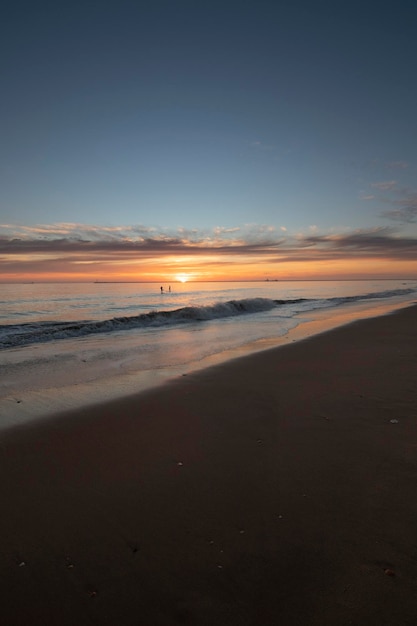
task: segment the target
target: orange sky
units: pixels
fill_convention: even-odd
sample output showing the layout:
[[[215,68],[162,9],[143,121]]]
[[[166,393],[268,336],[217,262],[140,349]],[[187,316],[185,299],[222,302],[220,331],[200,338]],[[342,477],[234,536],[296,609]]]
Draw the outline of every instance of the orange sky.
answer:
[[[223,257],[209,254],[195,258],[175,256],[137,260],[128,259],[124,261],[75,259],[70,261],[59,257],[39,258],[35,253],[18,259],[13,259],[13,271],[5,271],[8,264],[3,261],[2,282],[11,282],[114,281],[175,282],[179,280],[196,281],[234,280],[319,279],[417,278],[417,261],[412,261],[372,258],[364,258],[294,261],[273,262],[266,258]]]

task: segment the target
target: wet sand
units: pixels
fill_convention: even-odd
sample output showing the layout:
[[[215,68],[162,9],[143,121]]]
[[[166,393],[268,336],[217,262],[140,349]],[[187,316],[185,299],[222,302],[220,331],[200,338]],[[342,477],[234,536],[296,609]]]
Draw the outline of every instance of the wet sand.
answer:
[[[409,625],[417,623],[417,305],[391,314],[357,322],[299,342],[255,354],[183,377],[158,389],[2,432],[0,436],[0,494],[3,511],[0,520],[1,588],[0,621],[7,626],[88,626],[252,625]]]

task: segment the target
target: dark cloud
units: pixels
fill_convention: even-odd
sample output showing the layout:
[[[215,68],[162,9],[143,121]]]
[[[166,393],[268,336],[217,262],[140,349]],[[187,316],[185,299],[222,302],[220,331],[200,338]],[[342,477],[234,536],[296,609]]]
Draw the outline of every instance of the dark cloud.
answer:
[[[393,234],[390,234],[388,229],[381,229],[376,231],[367,231],[335,236],[313,236],[307,237],[305,241],[313,245],[315,250],[322,254],[322,258],[351,258],[354,256],[358,258],[364,258],[368,257],[389,259],[396,260],[417,260],[417,238],[398,237]]]
[[[158,239],[149,238],[136,241],[85,241],[68,239],[38,240],[28,240],[0,238],[0,254],[16,255],[21,254],[29,255],[44,254],[59,255],[72,253],[89,257],[115,259],[138,255],[142,257],[153,257],[184,254],[198,256],[204,254],[221,254],[228,255],[262,253],[268,254],[284,243],[281,241],[266,241],[259,243],[253,243],[241,241],[232,241],[228,240],[223,243],[219,241],[209,242],[205,240],[199,241],[191,241],[180,238],[170,238]]]
[[[184,235],[175,237],[162,234],[156,237],[139,237],[135,240],[128,240],[122,235],[103,240],[86,240],[65,237],[49,239],[44,237],[9,238],[5,236],[0,238],[0,264],[3,270],[9,270],[11,264],[20,268],[24,265],[30,265],[33,271],[53,265],[54,271],[65,266],[73,268],[77,265],[102,264],[110,265],[114,262],[162,261],[171,256],[182,257],[191,257],[198,261],[199,257],[204,257],[206,263],[210,258],[218,260],[222,258],[228,263],[254,259],[278,263],[349,259],[356,258],[373,258],[397,260],[417,260],[417,238],[397,236],[391,229],[381,229],[343,234],[320,235],[316,234],[282,238],[264,228],[262,238],[258,230],[251,241],[249,231],[245,238],[231,238],[231,229],[228,229],[227,237],[223,238],[218,233],[213,237],[204,236],[200,238],[193,232],[193,239],[187,239]],[[401,212],[410,211],[410,222],[412,216],[416,217],[417,207],[404,207]]]

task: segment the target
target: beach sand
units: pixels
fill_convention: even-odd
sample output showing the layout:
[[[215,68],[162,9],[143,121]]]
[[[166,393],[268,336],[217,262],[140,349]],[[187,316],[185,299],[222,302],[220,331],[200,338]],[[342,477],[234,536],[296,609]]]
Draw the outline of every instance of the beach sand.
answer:
[[[416,625],[417,612],[417,305],[389,315],[360,321],[299,342],[255,354],[186,376],[149,392],[4,431],[0,436],[0,486],[1,624],[41,626],[166,626],[184,624],[211,626],[300,625]]]

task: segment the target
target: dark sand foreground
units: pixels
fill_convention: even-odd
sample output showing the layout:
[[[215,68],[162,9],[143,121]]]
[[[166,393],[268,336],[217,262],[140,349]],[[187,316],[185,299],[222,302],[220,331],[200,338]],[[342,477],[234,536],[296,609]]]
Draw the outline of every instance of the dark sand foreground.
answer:
[[[361,321],[301,342],[260,353],[186,377],[145,394],[0,434],[0,547],[1,569],[0,625],[69,626],[272,625],[368,626],[417,625],[417,310],[415,306],[387,316]]]

